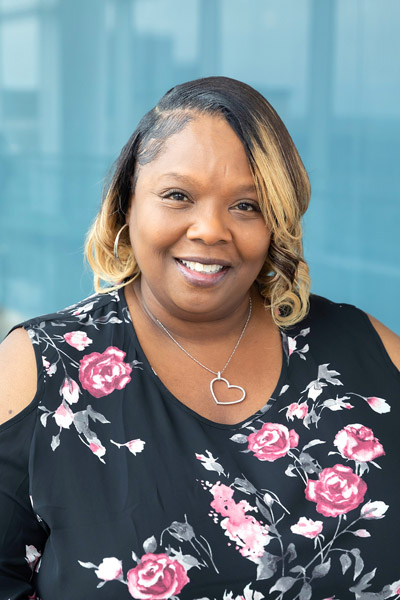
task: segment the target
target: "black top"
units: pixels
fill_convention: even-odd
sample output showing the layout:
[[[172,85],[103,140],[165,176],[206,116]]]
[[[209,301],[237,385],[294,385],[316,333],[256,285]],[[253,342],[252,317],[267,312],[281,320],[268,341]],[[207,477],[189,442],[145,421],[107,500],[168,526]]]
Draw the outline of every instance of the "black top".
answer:
[[[400,573],[397,552],[400,535],[399,504],[400,375],[364,312],[312,295],[310,313],[304,321],[282,333],[284,360],[277,388],[263,408],[244,422],[234,425],[218,424],[198,415],[175,398],[153,372],[136,338],[122,291],[91,297],[63,311],[24,323],[34,345],[38,366],[38,392],[30,405],[0,428],[0,599],[89,600],[169,599],[233,600],[382,599],[400,597]]]

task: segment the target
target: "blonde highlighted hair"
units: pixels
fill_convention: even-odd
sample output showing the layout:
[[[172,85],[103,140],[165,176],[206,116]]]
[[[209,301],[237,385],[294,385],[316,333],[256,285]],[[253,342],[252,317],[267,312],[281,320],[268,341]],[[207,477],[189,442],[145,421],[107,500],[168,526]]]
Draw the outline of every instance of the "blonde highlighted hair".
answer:
[[[101,208],[87,236],[85,249],[87,259],[94,273],[95,291],[106,292],[128,285],[141,274],[131,247],[127,227],[121,234],[118,246],[118,260],[114,255],[114,243],[118,232],[124,224],[134,190],[140,165],[150,162],[159,154],[166,139],[179,131],[199,113],[224,117],[243,143],[255,183],[263,216],[271,232],[271,241],[264,265],[257,279],[266,306],[270,308],[275,322],[280,328],[292,326],[304,318],[308,310],[310,284],[308,267],[303,256],[301,219],[307,209],[310,197],[310,185],[306,171],[295,146],[286,128],[274,109],[261,94],[246,84],[226,77],[207,77],[176,86],[163,96],[157,105],[144,116],[117,159],[113,173],[105,191]],[[109,283],[107,287],[100,286],[102,281]]]

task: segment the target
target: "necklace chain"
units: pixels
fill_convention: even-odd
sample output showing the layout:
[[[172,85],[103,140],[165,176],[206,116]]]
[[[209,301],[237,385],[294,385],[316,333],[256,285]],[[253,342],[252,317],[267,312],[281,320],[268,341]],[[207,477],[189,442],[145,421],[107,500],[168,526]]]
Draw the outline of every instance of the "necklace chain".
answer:
[[[169,331],[163,324],[163,323],[154,317],[153,318],[156,322],[170,338],[186,355],[199,365],[211,373],[218,376],[220,378],[221,374],[225,371],[234,355],[242,339],[247,327],[251,317],[252,311],[252,300],[250,295],[249,300],[249,310],[246,322],[236,343],[234,348],[225,365],[222,370],[218,371],[214,371],[202,363],[188,352],[173,336]]]

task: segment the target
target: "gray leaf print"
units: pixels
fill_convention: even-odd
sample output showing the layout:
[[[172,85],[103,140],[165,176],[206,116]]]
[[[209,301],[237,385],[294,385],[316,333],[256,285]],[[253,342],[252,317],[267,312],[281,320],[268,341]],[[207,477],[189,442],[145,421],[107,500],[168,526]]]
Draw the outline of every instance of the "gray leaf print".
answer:
[[[356,585],[351,588],[350,589],[351,592],[355,593],[358,598],[359,594],[369,587],[369,583],[374,577],[376,572],[376,568],[370,572],[365,574]]]
[[[329,573],[331,565],[331,559],[329,558],[326,562],[318,565],[314,568],[312,574],[312,578],[321,578],[325,576]]]
[[[51,447],[53,451],[60,445],[60,434],[56,434],[58,435],[52,436]]]
[[[305,582],[302,587],[301,592],[300,590],[299,600],[310,600],[312,596],[312,590],[311,585],[307,582]]]
[[[340,561],[342,568],[342,574],[344,575],[351,565],[351,561],[352,563],[350,556],[347,554],[342,554],[340,557]]]
[[[355,559],[354,580],[358,579],[357,578],[361,573],[364,567],[364,562],[362,558],[361,559],[361,554],[360,549],[356,548],[353,548],[350,552],[355,558]]]
[[[154,535],[145,540],[143,544],[143,549],[145,553],[153,553],[155,552],[157,548],[157,544],[155,536]]]
[[[279,578],[273,587],[270,588],[270,593],[276,591],[281,592],[285,592],[292,588],[294,584],[298,581],[296,578],[288,576],[284,577]]]
[[[271,578],[275,573],[277,569],[277,564],[280,557],[272,555],[268,552],[264,552],[264,554],[257,560],[258,564],[257,571],[257,580],[262,580]]]
[[[247,443],[248,441],[248,437],[242,434],[234,434],[230,439],[235,442],[238,443]]]

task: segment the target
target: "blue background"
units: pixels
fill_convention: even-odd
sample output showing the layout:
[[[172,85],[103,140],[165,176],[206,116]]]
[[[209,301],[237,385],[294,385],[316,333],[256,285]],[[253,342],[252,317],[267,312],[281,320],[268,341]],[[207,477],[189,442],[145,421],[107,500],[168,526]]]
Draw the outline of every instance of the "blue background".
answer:
[[[400,135],[400,1],[389,0],[0,0],[0,334],[16,320],[59,309],[92,293],[91,273],[82,260],[83,237],[99,206],[104,176],[142,115],[174,84],[198,77],[219,74],[241,79],[260,90],[275,107],[290,131],[310,175],[313,190],[311,206],[305,220],[305,252],[311,268],[313,292],[341,301],[357,304],[400,333],[400,277],[398,231],[400,223],[399,180]]]

